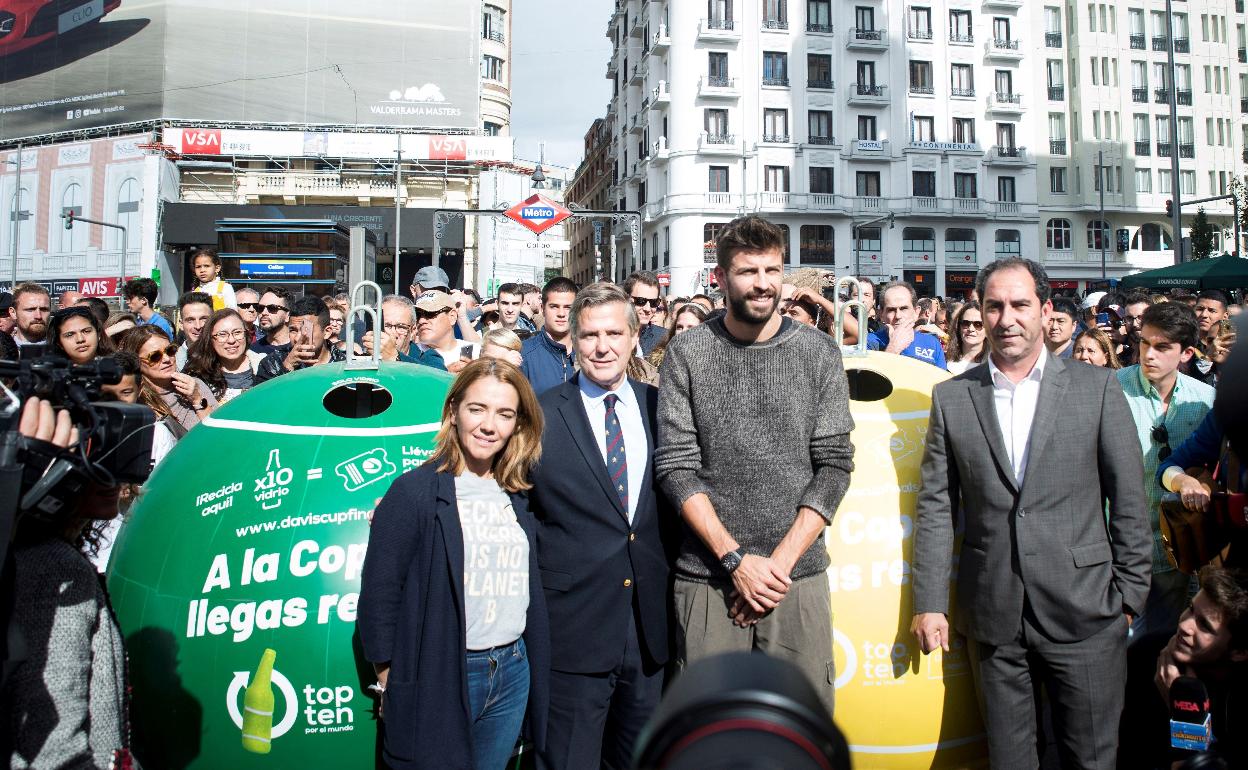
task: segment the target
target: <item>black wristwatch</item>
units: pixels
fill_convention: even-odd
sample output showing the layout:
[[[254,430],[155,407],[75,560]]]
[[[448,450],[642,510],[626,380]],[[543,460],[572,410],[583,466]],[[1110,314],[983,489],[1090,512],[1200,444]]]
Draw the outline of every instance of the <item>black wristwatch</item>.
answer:
[[[732,574],[740,566],[742,559],[742,555],[739,550],[734,550],[725,554],[719,561],[728,574]]]

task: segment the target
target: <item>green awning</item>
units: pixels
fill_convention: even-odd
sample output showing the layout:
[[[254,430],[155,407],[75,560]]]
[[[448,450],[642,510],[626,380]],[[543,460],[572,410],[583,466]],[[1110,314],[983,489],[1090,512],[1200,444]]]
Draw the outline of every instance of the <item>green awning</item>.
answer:
[[[1227,255],[1185,262],[1180,264],[1133,274],[1122,278],[1119,285],[1126,288],[1170,289],[1183,288],[1196,290],[1209,289],[1236,289],[1248,287],[1248,259]]]

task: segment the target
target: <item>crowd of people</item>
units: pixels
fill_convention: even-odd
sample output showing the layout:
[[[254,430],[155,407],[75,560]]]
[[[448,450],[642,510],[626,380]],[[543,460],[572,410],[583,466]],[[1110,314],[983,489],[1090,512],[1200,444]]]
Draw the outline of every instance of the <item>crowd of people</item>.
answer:
[[[1246,482],[1211,409],[1242,307],[1225,292],[1096,292],[1082,298],[1053,297],[1043,267],[1026,259],[1000,259],[981,270],[974,290],[959,299],[920,297],[908,282],[853,281],[839,296],[833,276],[811,268],[785,272],[783,230],[754,215],[730,223],[718,238],[714,290],[666,298],[657,275],[639,271],[620,284],[503,284],[494,299],[456,288],[436,266],[417,271],[408,294],[382,297],[377,329],[350,314],[346,297],[293,296],[284,286],[234,288],[220,278],[220,259],[209,249],[188,256],[197,284],[167,317],[156,307],[157,284],[138,278],[123,287],[127,312],[116,313],[98,299],[62,295],[55,313],[45,288],[19,284],[0,313],[0,353],[35,344],[78,365],[111,356],[126,374],[106,397],[149,406],[157,415],[156,462],[212,412],[250,388],[296,370],[342,361],[352,352],[453,374],[432,459],[396,480],[374,511],[359,603],[360,649],[373,666],[388,766],[501,769],[523,735],[545,768],[626,767],[669,678],[694,661],[727,651],[756,650],[794,663],[833,714],[835,673],[825,528],[833,519],[853,474],[852,415],[841,345],[857,344],[949,371],[935,390],[915,522],[912,631],[923,651],[950,650],[954,628],[967,640],[994,768],[1036,768],[1046,745],[1037,708],[1047,702],[1061,763],[1067,767],[1170,767],[1164,700],[1176,676],[1199,677],[1213,696],[1216,748],[1230,762],[1248,762],[1237,722],[1248,713],[1248,578],[1242,532],[1197,576],[1179,569],[1165,526],[1167,506],[1201,516]],[[124,747],[124,718],[65,727],[72,741],[14,739],[24,767],[58,767],[65,752],[102,761]],[[102,572],[121,518],[88,511],[50,552],[46,537],[30,544],[17,572],[30,578],[35,558],[68,569],[66,549],[87,553]],[[49,409],[27,408],[23,426],[48,441],[72,440]],[[141,489],[115,491],[123,512]],[[109,666],[98,687],[116,685],[121,675]],[[862,315],[840,312],[851,299],[862,304]],[[106,597],[86,602],[102,614]]]

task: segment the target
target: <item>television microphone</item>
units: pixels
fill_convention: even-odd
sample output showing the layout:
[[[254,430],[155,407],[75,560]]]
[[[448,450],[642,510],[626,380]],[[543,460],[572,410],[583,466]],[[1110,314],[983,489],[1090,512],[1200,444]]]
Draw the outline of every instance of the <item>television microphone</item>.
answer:
[[[1173,748],[1190,751],[1201,752],[1207,751],[1213,739],[1211,722],[1212,718],[1208,693],[1203,683],[1198,678],[1183,676],[1174,680],[1169,689],[1170,733],[1170,743]]]

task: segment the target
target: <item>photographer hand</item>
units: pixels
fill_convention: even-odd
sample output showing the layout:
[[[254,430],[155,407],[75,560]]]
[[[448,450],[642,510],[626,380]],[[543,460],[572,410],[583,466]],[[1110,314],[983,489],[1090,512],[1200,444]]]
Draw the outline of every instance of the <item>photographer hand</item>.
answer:
[[[27,400],[23,408],[19,423],[19,431],[22,436],[47,442],[64,449],[78,442],[78,433],[67,410],[54,410],[50,401],[32,397]]]

